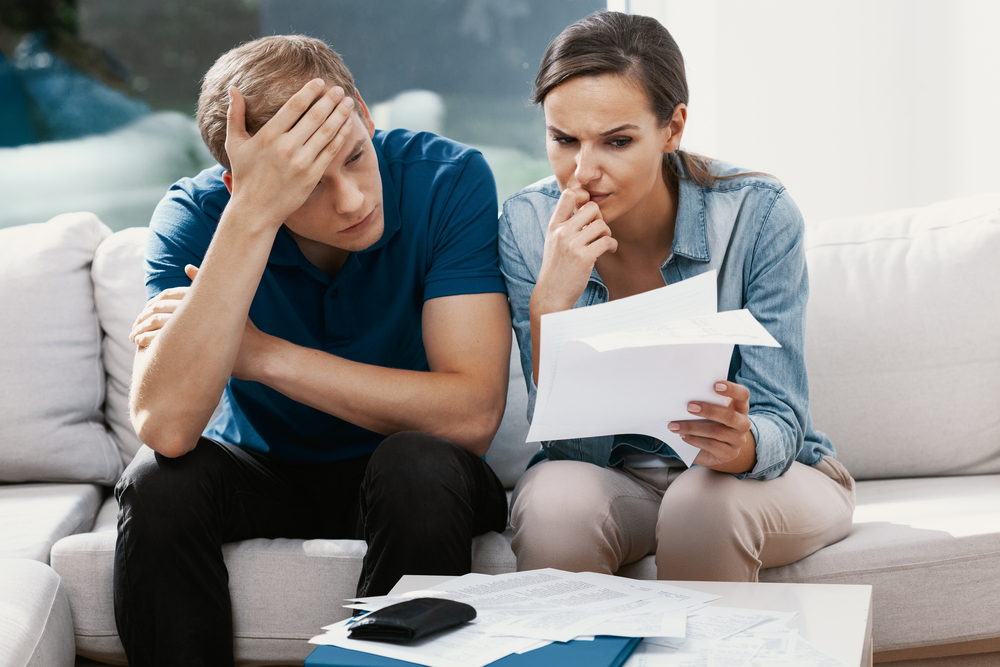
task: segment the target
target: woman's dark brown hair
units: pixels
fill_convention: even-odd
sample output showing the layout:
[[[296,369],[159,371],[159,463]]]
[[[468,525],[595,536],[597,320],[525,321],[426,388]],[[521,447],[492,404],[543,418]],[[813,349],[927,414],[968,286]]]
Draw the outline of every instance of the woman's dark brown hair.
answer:
[[[639,83],[645,91],[653,113],[662,124],[669,123],[677,104],[688,104],[688,91],[682,55],[675,41],[659,21],[651,17],[607,11],[592,14],[569,26],[559,34],[546,50],[536,77],[532,103],[540,105],[551,90],[570,79],[583,76],[617,75]],[[710,159],[678,148],[675,152],[688,177],[700,185],[711,185],[721,178],[712,172]],[[679,176],[675,161],[664,155],[664,174],[673,188]]]

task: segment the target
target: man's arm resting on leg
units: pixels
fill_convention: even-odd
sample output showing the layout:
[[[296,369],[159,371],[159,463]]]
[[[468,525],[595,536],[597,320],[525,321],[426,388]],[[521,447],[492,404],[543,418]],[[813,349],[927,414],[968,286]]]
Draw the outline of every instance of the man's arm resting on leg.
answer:
[[[302,347],[262,333],[249,323],[234,370],[234,376],[263,383],[290,398],[385,436],[404,430],[415,430],[447,438],[481,457],[487,451],[504,413],[508,382],[511,327],[506,297],[502,292],[441,297],[425,301],[422,318],[423,339],[430,372],[403,370],[357,363],[318,350]]]

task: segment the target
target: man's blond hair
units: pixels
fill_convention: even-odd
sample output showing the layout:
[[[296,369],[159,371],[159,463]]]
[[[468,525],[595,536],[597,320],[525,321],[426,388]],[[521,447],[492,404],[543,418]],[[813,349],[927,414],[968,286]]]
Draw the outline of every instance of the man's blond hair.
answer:
[[[321,40],[299,35],[281,35],[260,38],[237,47],[222,55],[208,71],[203,79],[198,106],[197,118],[202,137],[214,158],[228,170],[231,166],[225,148],[229,102],[229,86],[235,86],[246,100],[246,129],[252,135],[260,130],[277,112],[286,101],[309,81],[315,78],[322,78],[328,87],[338,85],[357,102],[357,95],[352,77],[340,56]]]

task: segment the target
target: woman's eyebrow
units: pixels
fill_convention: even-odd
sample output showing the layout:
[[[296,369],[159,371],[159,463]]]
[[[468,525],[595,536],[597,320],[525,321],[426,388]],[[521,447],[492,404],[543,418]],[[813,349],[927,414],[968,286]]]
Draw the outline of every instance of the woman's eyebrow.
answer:
[[[639,129],[639,126],[629,123],[625,124],[607,131],[600,134],[600,136],[608,136],[619,132],[624,130],[633,129]]]

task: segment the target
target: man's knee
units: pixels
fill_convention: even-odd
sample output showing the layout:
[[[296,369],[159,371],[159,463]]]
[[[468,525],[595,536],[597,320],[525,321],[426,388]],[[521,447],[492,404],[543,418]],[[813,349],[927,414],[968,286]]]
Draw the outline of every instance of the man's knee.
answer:
[[[182,528],[184,522],[193,517],[203,516],[207,505],[212,503],[214,471],[220,455],[224,456],[220,446],[204,439],[195,449],[180,457],[172,458],[162,456],[145,447],[141,448],[116,484],[115,493],[119,506],[119,529],[123,521],[140,522],[151,522],[159,533],[168,533],[177,528]]]
[[[371,457],[366,474],[366,486],[368,490],[379,489],[392,489],[407,493],[433,493],[438,489],[464,485],[469,477],[467,473],[469,453],[456,444],[446,439],[415,431],[404,431],[389,436],[381,443]]]
[[[363,490],[363,503],[366,523],[392,527],[396,530],[416,534],[469,529],[474,520],[473,497],[476,491],[472,466],[478,462],[468,458],[473,456],[451,441],[419,432],[408,431],[391,435],[378,446],[368,465]]]

